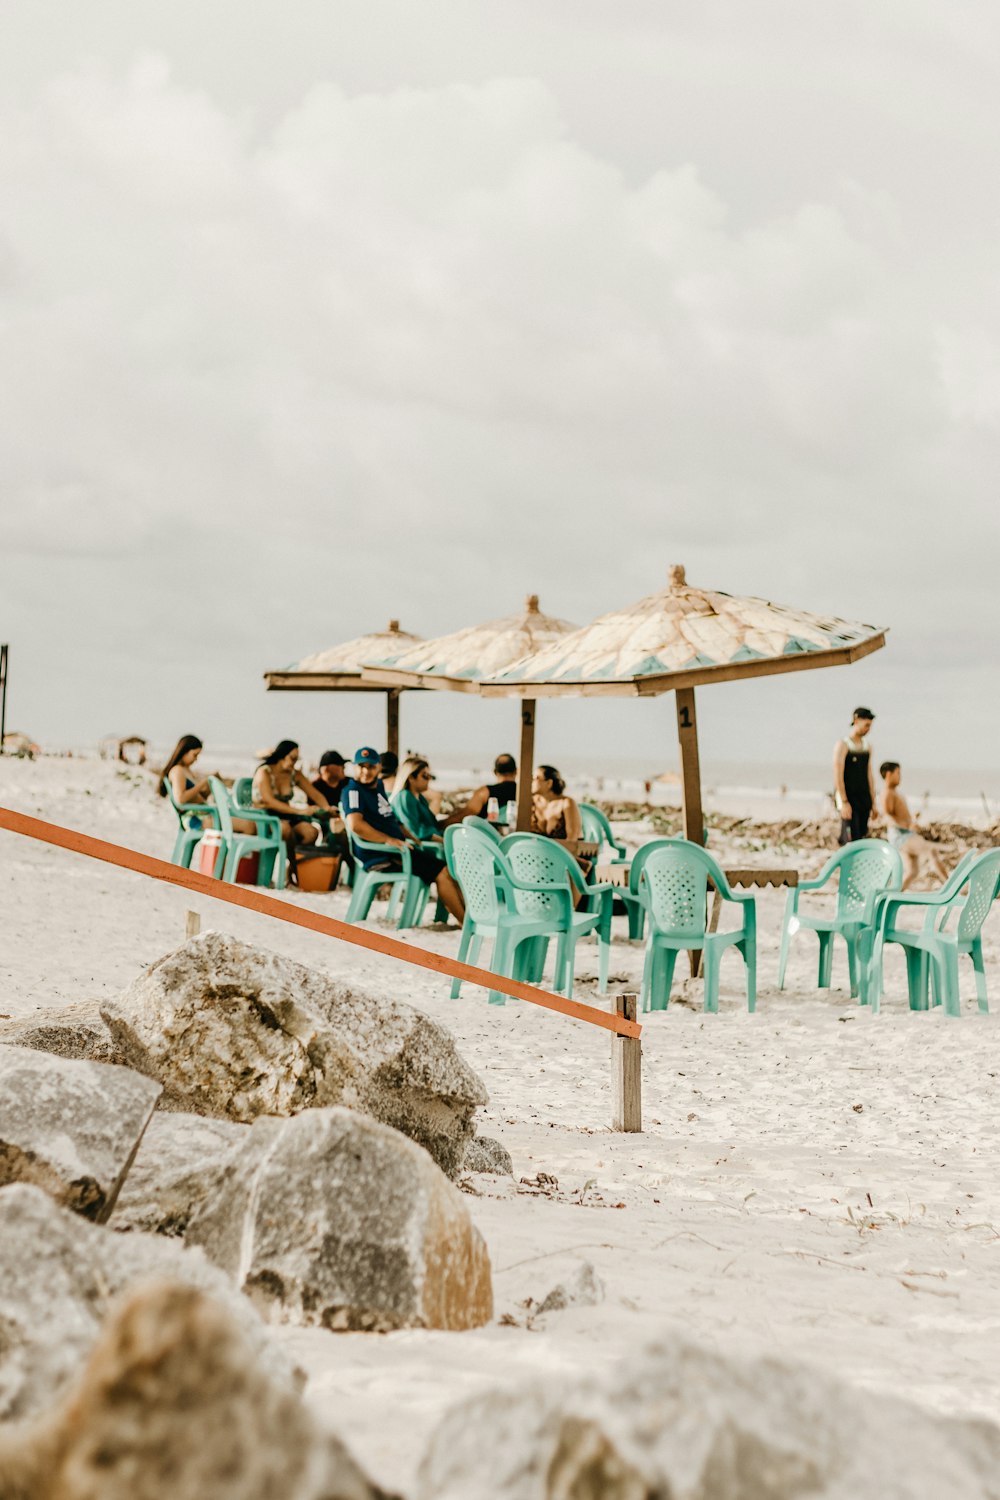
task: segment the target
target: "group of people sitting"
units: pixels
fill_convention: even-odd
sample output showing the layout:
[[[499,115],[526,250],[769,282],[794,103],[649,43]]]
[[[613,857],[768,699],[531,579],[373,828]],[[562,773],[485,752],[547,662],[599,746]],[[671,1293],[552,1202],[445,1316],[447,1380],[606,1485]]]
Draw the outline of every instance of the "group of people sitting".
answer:
[[[260,761],[252,781],[252,806],[277,815],[290,857],[321,839],[343,858],[376,871],[400,869],[402,848],[409,847],[412,872],[427,885],[434,885],[447,910],[460,924],[465,917],[461,890],[448,872],[444,854],[444,829],[450,824],[500,808],[504,822],[517,801],[517,765],[512,755],[502,753],[494,763],[494,780],[477,788],[463,805],[442,818],[434,811],[428,796],[434,776],[427,759],[409,753],[400,765],[394,753],[363,746],[355,752],[351,767],[336,749],[321,754],[316,779],[310,780],[302,770],[299,745],[283,739]],[[555,767],[541,764],[532,778],[531,831],[556,839],[575,840],[583,835],[580,810]],[[161,773],[160,792],[183,810],[212,803],[210,780],[193,774],[204,744],[194,735],[181,737]],[[234,830],[253,833],[255,824],[233,816]]]

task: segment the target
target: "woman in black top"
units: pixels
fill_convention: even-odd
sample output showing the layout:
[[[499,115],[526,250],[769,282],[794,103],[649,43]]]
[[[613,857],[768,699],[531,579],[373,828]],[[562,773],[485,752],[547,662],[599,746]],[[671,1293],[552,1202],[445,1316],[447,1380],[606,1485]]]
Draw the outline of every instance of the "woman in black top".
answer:
[[[854,710],[850,734],[836,743],[834,754],[835,798],[841,818],[840,845],[868,838],[870,820],[875,802],[875,794],[871,750],[867,737],[875,716],[869,708],[860,707]]]

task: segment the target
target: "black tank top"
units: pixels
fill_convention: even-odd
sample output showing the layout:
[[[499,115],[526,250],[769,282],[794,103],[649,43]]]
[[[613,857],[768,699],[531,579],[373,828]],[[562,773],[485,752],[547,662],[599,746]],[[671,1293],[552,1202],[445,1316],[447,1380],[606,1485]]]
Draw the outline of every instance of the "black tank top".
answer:
[[[862,749],[854,749],[849,740],[845,740],[847,752],[844,767],[844,784],[847,801],[853,808],[858,805],[871,806],[871,795],[869,781],[869,768],[870,750],[866,742],[862,741]]]
[[[498,805],[502,807],[516,800],[516,794],[517,790],[515,781],[506,781],[487,785],[487,799],[496,798]]]

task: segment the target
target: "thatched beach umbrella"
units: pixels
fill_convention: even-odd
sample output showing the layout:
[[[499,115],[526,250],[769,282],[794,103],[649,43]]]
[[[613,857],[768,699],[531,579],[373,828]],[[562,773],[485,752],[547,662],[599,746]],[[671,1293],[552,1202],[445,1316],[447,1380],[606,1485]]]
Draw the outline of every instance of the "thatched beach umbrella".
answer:
[[[306,657],[290,667],[264,673],[268,690],[289,691],[386,692],[386,748],[399,755],[399,687],[386,687],[364,680],[361,669],[364,662],[404,650],[419,642],[420,637],[401,630],[398,620],[391,620],[386,631],[362,636]]]
[[[573,623],[541,613],[537,594],[528,595],[522,612],[473,626],[379,657],[373,653],[364,668],[362,679],[371,686],[400,689],[414,687],[476,693],[484,679],[495,680],[510,664],[552,648],[578,630]],[[529,805],[534,732],[534,705],[523,704],[518,789],[519,822],[525,827]]]
[[[641,697],[675,692],[686,837],[700,843],[704,834],[694,687],[717,682],[850,663],[885,645],[884,629],[791,609],[757,598],[738,597],[688,586],[682,565],[670,568],[668,587],[624,609],[611,612],[477,684],[482,696],[520,696],[533,717],[535,700],[540,697]]]

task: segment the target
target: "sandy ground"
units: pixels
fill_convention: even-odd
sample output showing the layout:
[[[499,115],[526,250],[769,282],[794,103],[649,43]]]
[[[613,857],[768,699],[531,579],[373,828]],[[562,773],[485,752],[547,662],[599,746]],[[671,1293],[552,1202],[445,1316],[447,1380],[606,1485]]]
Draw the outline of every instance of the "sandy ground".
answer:
[[[719,1349],[799,1356],[866,1388],[907,1394],[936,1410],[1000,1416],[1000,1368],[995,1357],[1000,1316],[1000,1184],[994,1157],[1000,1049],[996,1017],[976,1013],[970,972],[963,974],[964,1015],[909,1014],[900,954],[891,953],[883,1013],[873,1018],[850,1000],[842,951],[835,962],[833,991],[815,991],[815,948],[802,938],[783,995],[774,988],[783,893],[759,895],[759,1010],[747,1015],[738,957],[725,960],[720,1015],[703,1016],[696,985],[667,1011],[643,1018],[644,1134],[611,1134],[609,1039],[604,1031],[516,1002],[494,1008],[474,989],[454,1003],[438,978],[259,917],[188,897],[165,886],[0,832],[0,836],[0,1010],[9,1016],[112,992],[183,938],[185,908],[197,907],[203,921],[366,986],[390,989],[448,1025],[491,1092],[480,1130],[501,1139],[514,1156],[515,1181],[477,1177],[468,1205],[489,1243],[495,1274],[498,1319],[489,1328],[470,1334],[339,1335],[294,1329],[277,1332],[309,1373],[308,1398],[383,1482],[409,1491],[428,1433],[452,1401],[490,1385],[611,1366],[668,1323]],[[153,853],[169,856],[174,820],[142,774],[93,761],[0,762],[0,803]],[[607,1292],[602,1303],[531,1319],[531,1309],[573,1262],[591,1260]],[[624,938],[624,922],[612,963],[613,989],[638,988],[643,948]],[[586,941],[579,948],[577,997],[596,1003],[596,946]],[[455,954],[458,932],[424,930],[407,939]],[[346,894],[307,898],[291,892],[286,899],[343,916]],[[1000,922],[994,914],[986,931],[989,977],[1000,961]],[[812,874],[820,858],[813,851],[801,863]],[[635,824],[618,830],[635,842]]]

